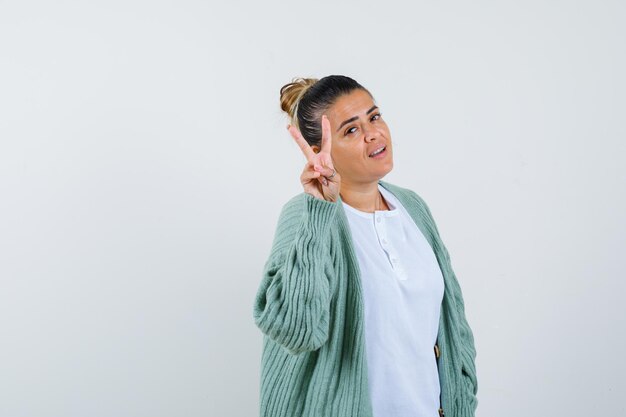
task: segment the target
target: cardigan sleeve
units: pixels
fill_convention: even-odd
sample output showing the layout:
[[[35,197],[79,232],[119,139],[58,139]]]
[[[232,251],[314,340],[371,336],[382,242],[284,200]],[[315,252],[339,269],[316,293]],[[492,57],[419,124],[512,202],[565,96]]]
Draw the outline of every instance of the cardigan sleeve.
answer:
[[[254,301],[253,314],[255,323],[263,333],[284,347],[289,353],[294,354],[318,349],[328,340],[330,317],[330,287],[329,278],[334,274],[330,250],[331,227],[339,202],[331,202],[317,198],[307,193],[301,193],[298,199],[293,199],[284,206],[279,217],[271,252],[264,266],[261,282]]]
[[[475,363],[476,352],[473,333],[466,317],[465,310],[465,306],[462,291],[457,278],[451,265],[451,259],[448,251],[443,243],[441,243],[451,277],[454,296],[456,302],[459,321],[459,330],[462,342],[461,351],[462,374],[464,377],[462,381],[466,390],[466,396],[460,398],[460,406],[462,410],[460,415],[465,416],[474,416],[477,405],[477,396],[478,386]]]
[[[475,364],[476,352],[473,332],[466,317],[464,300],[461,288],[455,273],[452,267],[450,254],[442,240],[431,212],[425,201],[416,193],[411,190],[411,194],[415,196],[424,208],[427,214],[429,223],[431,223],[445,258],[445,262],[450,274],[453,297],[456,302],[458,318],[459,318],[459,331],[461,339],[461,353],[462,373],[464,377],[463,382],[466,392],[466,396],[461,397],[461,415],[466,416],[473,416],[477,405],[477,398],[478,384]]]

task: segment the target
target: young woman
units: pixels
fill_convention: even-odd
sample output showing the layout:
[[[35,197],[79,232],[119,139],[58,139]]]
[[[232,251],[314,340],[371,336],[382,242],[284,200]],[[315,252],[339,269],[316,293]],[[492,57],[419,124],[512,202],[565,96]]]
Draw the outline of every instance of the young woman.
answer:
[[[281,88],[281,107],[290,117],[289,132],[308,159],[300,176],[303,192],[291,198],[282,208],[270,254],[264,267],[262,280],[254,301],[253,316],[264,336],[260,383],[261,417],[473,417],[477,406],[477,386],[474,338],[465,316],[462,292],[431,213],[423,199],[413,191],[381,180],[393,167],[393,149],[390,132],[373,97],[367,89],[349,77],[332,75],[318,80],[297,78]]]

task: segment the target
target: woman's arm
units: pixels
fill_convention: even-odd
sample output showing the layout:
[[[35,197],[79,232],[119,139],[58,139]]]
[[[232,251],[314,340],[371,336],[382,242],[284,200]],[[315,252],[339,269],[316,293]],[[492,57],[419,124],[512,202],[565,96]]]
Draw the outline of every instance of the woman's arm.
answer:
[[[462,401],[463,412],[473,416],[477,405],[477,396],[478,386],[475,363],[476,352],[473,333],[466,317],[464,301],[460,285],[451,265],[451,261],[449,253],[440,238],[440,240],[451,277],[452,289],[456,303],[459,320],[459,331],[461,338],[461,353],[462,373],[465,377],[462,381],[467,391],[467,395]]]
[[[451,258],[444,244],[442,243],[443,250],[447,259],[447,261],[454,288],[454,295],[457,307],[457,312],[459,315],[459,329],[462,340],[462,347],[465,348],[463,360],[464,371],[471,380],[473,392],[474,396],[477,392],[477,385],[475,365],[476,352],[474,338],[472,330],[467,320],[465,312],[465,306],[462,291],[457,278],[451,265]]]
[[[256,324],[262,332],[294,354],[318,349],[326,342],[329,333],[330,313],[330,285],[329,280],[333,273],[333,268],[330,251],[331,224],[333,223],[339,203],[327,201],[313,196],[307,193],[303,193],[286,203],[280,214],[270,255],[264,266],[262,280],[254,301],[253,315]]]

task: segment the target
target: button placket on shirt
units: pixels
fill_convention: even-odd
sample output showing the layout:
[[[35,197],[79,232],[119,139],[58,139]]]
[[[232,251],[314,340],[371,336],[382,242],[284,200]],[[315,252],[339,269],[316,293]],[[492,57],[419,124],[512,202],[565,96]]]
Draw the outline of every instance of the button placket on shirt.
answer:
[[[387,254],[393,268],[397,275],[400,280],[406,280],[406,275],[402,266],[400,263],[399,258],[395,249],[387,237],[385,221],[383,214],[376,213],[376,224],[375,228],[380,239],[381,244],[384,250]]]

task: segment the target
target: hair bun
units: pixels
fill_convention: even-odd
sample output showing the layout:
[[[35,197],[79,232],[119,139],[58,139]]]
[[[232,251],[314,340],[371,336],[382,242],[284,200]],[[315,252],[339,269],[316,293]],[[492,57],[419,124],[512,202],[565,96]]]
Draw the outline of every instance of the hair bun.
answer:
[[[280,103],[281,109],[287,113],[294,124],[297,126],[297,105],[302,97],[310,87],[316,83],[319,80],[315,78],[302,78],[298,77],[293,79],[290,83],[284,85],[280,90]]]

